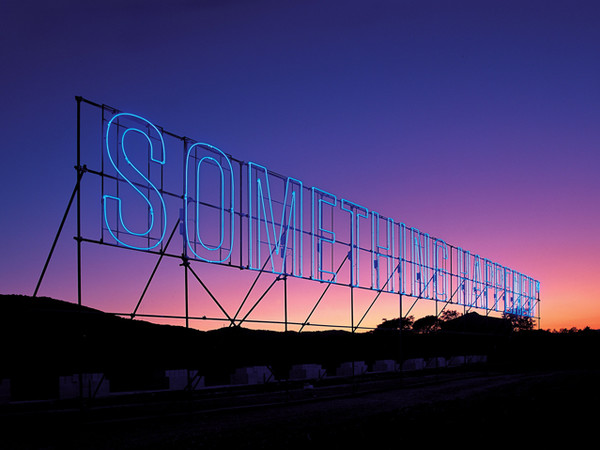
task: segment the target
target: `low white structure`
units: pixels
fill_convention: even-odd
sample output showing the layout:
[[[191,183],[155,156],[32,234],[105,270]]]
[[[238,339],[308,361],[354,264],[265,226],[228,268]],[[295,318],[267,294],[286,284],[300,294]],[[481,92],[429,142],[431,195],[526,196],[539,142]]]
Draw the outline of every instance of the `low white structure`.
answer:
[[[346,376],[361,375],[367,372],[367,364],[363,361],[357,361],[353,362],[344,362],[340,364],[340,366],[336,369],[335,376]]]
[[[466,360],[465,356],[453,356],[448,359],[448,366],[451,367],[456,367],[464,365]]]
[[[183,390],[189,387],[192,390],[197,390],[205,386],[205,381],[204,377],[199,375],[197,370],[178,369],[174,370],[167,370],[165,373],[169,383],[168,390]]]
[[[68,399],[79,398],[81,394],[85,398],[94,398],[105,397],[110,394],[110,389],[109,380],[105,378],[102,373],[94,373],[90,374],[86,373],[59,377],[59,399]]]
[[[372,370],[374,372],[392,372],[396,371],[398,367],[397,363],[393,360],[378,360],[373,363]]]
[[[425,366],[425,362],[423,358],[414,358],[412,359],[408,359],[403,362],[401,368],[402,366],[402,371],[414,371],[423,370]]]
[[[440,368],[446,367],[447,363],[445,358],[443,357],[431,357],[426,360],[425,366],[427,369],[431,369]]]
[[[321,365],[317,364],[301,364],[292,366],[289,373],[289,380],[303,380],[320,379],[325,376],[325,369],[323,369]]]
[[[231,377],[231,384],[263,384],[271,381],[273,376],[271,372],[268,367],[264,366],[254,366],[252,367],[247,367],[239,368],[235,370]]]
[[[472,364],[483,363],[487,362],[487,356],[485,355],[470,355],[466,357],[467,363],[468,364]]]

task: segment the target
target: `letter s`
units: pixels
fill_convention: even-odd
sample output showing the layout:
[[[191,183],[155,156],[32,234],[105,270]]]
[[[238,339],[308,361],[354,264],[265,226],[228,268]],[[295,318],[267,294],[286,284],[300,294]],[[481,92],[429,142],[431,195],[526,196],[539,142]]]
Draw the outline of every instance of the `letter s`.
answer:
[[[133,163],[128,156],[125,146],[125,137],[131,132],[138,133],[145,137],[150,146],[150,157],[152,162],[164,165],[166,158],[165,144],[161,133],[151,122],[137,115],[125,113],[120,113],[112,117],[107,126],[105,139],[107,154],[111,164],[118,174],[118,178],[124,179],[128,184],[148,205],[149,217],[147,229],[140,232],[135,232],[124,223],[121,198],[109,195],[103,195],[103,209],[104,221],[111,236],[121,245],[140,250],[150,250],[160,245],[164,238],[167,224],[166,207],[162,194],[156,187]],[[154,201],[155,205],[148,196],[139,189],[140,183],[134,184],[119,168],[109,142],[109,134],[114,123],[117,118],[128,118],[143,122],[147,129],[155,132],[160,141],[160,148],[156,148],[148,134],[141,129],[133,127],[127,127],[118,140],[119,151],[124,157],[127,163],[143,180],[142,184],[155,193],[159,201]],[[109,223],[107,212],[107,205],[108,201],[117,201],[118,219],[123,230],[115,230]],[[124,232],[132,236],[142,238],[150,238],[145,245],[135,245],[124,242],[119,236]],[[156,214],[155,209],[161,209],[157,214],[162,214],[162,221],[156,220]],[[161,226],[160,221],[163,227],[157,232],[157,227]],[[118,125],[115,125],[119,134]]]

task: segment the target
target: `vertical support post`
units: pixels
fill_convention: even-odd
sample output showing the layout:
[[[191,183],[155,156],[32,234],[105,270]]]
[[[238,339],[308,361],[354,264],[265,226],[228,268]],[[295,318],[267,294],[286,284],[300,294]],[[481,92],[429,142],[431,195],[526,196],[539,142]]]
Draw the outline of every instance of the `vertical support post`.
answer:
[[[353,354],[351,367],[352,369],[352,379],[353,383],[352,385],[354,391],[355,387],[354,383],[355,379],[355,370],[356,350],[356,340],[355,336],[354,317],[354,290],[353,283],[351,283],[350,290],[351,290],[350,294],[351,294],[350,302],[351,316],[351,324],[352,342],[352,346]],[[351,269],[352,271],[352,264]]]
[[[399,339],[398,352],[399,350],[398,360],[400,371],[402,368],[403,358],[402,343],[403,311],[403,303],[402,286],[400,286],[399,293]]]
[[[239,267],[242,268],[244,267],[243,262],[243,217],[243,200],[241,195],[243,183],[243,163],[241,160],[239,163],[239,193],[240,191],[239,200],[239,254],[240,262]]]
[[[284,279],[283,277],[284,283],[284,318],[285,324],[284,328],[286,333],[288,330],[288,307],[287,302],[288,304],[287,291],[287,275],[284,275]]]
[[[81,261],[81,205],[80,184],[82,172],[81,161],[81,105],[82,97],[78,96],[76,97],[77,105],[76,140],[76,169],[77,173],[76,190],[76,207],[77,211],[76,226],[76,230],[77,234],[76,238],[77,246],[77,291],[78,305],[82,306]],[[84,405],[83,402],[83,378],[81,362],[82,359],[80,357],[80,366],[78,371],[79,391],[79,399],[82,409]],[[83,340],[83,334],[81,331],[79,338]],[[85,341],[81,344],[85,345]]]
[[[185,195],[182,197],[183,207],[180,213],[180,220],[184,221],[183,225],[182,240],[182,266],[184,266],[184,290],[185,312],[185,327],[189,329],[189,310],[188,275],[189,261],[187,255],[187,245],[185,233],[185,230],[188,225],[185,221],[185,213],[188,206],[185,199]],[[187,187],[184,180],[186,179],[186,163],[183,164],[182,191],[185,194]],[[182,141],[183,147],[183,154],[184,162],[187,155],[187,138],[183,137]]]
[[[101,109],[100,136],[101,148],[100,168],[101,174],[105,173],[105,153],[103,150],[103,137],[104,133],[105,113],[105,109],[103,105]],[[99,229],[100,243],[104,243],[104,218],[101,213],[99,216]],[[100,178],[100,198],[104,198],[105,192],[105,177],[102,175]]]
[[[452,254],[453,246],[450,246],[450,253],[449,251],[450,257],[450,268],[449,273],[450,283],[450,291],[449,289],[450,295],[449,302],[452,303],[452,299],[454,291],[453,288],[453,265],[452,260],[453,262]]]
[[[353,335],[355,331],[354,322],[354,288],[351,284],[350,289],[350,310],[351,328]]]
[[[82,302],[81,264],[81,205],[80,184],[82,171],[81,162],[81,105],[82,97],[76,97],[77,105],[77,131],[76,129],[77,136],[76,149],[77,153],[76,158],[77,182],[76,189],[77,219],[77,278],[78,305],[81,306]]]
[[[542,329],[541,328],[541,303],[539,293],[538,291],[537,304],[537,309],[538,315],[537,313],[538,330]]]
[[[189,262],[186,254],[182,255],[184,269],[185,301],[185,327],[189,329],[189,305],[188,282],[188,274]]]

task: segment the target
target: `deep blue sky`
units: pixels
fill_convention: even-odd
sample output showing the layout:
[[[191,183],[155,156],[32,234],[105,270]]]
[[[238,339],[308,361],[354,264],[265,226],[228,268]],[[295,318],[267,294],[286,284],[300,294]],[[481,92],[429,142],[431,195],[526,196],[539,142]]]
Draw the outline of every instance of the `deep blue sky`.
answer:
[[[600,266],[598,148],[600,141],[600,7],[596,1],[140,1],[3,1],[0,10],[2,164],[0,168],[4,207],[2,213],[3,256],[0,260],[0,292],[31,293],[75,181],[75,95],[141,115],[176,133],[206,141],[243,160],[254,160],[278,172],[335,192],[526,273],[541,280],[547,327],[600,326],[600,290],[595,279]],[[72,273],[47,295],[73,299]],[[60,258],[73,255],[73,223],[69,223]]]

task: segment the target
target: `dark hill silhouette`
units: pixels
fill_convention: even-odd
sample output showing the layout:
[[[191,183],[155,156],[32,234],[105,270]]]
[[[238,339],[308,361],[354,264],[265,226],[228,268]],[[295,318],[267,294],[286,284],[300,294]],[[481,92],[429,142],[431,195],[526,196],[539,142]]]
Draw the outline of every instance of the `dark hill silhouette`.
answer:
[[[145,321],[119,317],[90,308],[46,297],[35,298],[19,295],[1,295],[2,319],[0,335],[3,341],[10,343],[4,355],[0,375],[4,377],[72,374],[80,371],[105,373],[114,379],[118,374],[129,374],[135,378],[165,369],[191,368],[207,374],[207,382],[224,380],[234,368],[255,365],[270,365],[275,371],[284,372],[293,363],[318,363],[328,366],[358,358],[397,357],[397,344],[394,340],[371,335],[355,335],[342,331],[306,332],[280,332],[232,327],[227,327],[205,332],[179,326],[155,324]]]
[[[142,390],[140,379],[146,378],[148,388],[158,388],[156,374],[168,367],[205,369],[215,385],[232,367],[268,363],[276,367],[299,362],[314,362],[333,365],[338,361],[378,359],[404,357],[433,355],[440,356],[471,352],[488,354],[495,380],[498,369],[535,369],[534,376],[515,375],[516,382],[485,390],[478,383],[472,392],[447,399],[449,387],[441,384],[438,396],[432,394],[434,386],[427,383],[408,397],[424,395],[425,403],[418,402],[412,407],[379,410],[377,406],[386,402],[361,395],[352,395],[353,409],[346,420],[341,419],[348,404],[311,414],[281,415],[284,409],[259,408],[246,411],[246,421],[239,421],[244,409],[203,415],[167,414],[172,410],[183,411],[193,403],[179,402],[182,396],[165,395],[152,391],[146,395],[120,396],[108,403],[87,404],[81,416],[70,416],[73,403],[64,403],[67,408],[49,416],[38,402],[17,403],[15,417],[5,417],[7,432],[14,431],[20,448],[28,448],[23,439],[37,441],[31,448],[49,447],[49,436],[62,443],[70,435],[78,442],[77,429],[94,431],[89,436],[81,434],[86,444],[104,448],[104,438],[118,446],[134,437],[156,448],[174,446],[196,448],[204,442],[215,442],[214,448],[226,447],[224,439],[236,432],[240,443],[259,447],[269,441],[287,449],[296,441],[303,446],[314,444],[320,436],[328,436],[331,448],[339,444],[381,445],[378,439],[403,430],[421,441],[431,433],[431,424],[445,423],[441,435],[446,442],[453,434],[445,432],[469,425],[466,436],[486,439],[506,436],[515,443],[515,430],[529,433],[549,424],[572,434],[572,429],[563,425],[576,416],[581,430],[592,430],[595,416],[588,411],[598,390],[595,379],[597,372],[587,370],[554,372],[556,368],[580,369],[598,368],[599,332],[590,330],[568,333],[533,331],[506,334],[499,322],[475,314],[453,323],[444,331],[425,334],[403,331],[401,339],[395,329],[353,334],[342,331],[288,333],[227,327],[207,332],[122,318],[96,310],[49,298],[35,298],[13,295],[0,295],[2,309],[0,329],[3,345],[1,376],[11,376],[11,395],[17,400],[57,399],[57,379],[46,375],[71,374],[79,370],[105,372],[114,391],[127,391],[128,379],[137,378],[135,388]],[[127,417],[124,406],[155,413],[163,408],[168,398],[175,409],[167,408],[162,418],[119,423],[119,417]],[[197,429],[208,418],[227,421],[229,427],[211,425]],[[525,426],[494,430],[489,424],[525,424]],[[81,445],[57,445],[56,448],[88,448]],[[551,376],[539,376],[539,367],[549,370]],[[215,390],[200,393],[212,400]],[[307,430],[314,430],[310,441],[306,440]],[[86,418],[109,417],[88,423]],[[26,407],[31,407],[31,414],[22,414]],[[24,426],[11,426],[23,420]],[[263,427],[255,428],[261,419]]]
[[[442,331],[449,332],[469,333],[473,334],[500,335],[506,336],[510,334],[512,330],[511,322],[507,319],[483,316],[475,312],[470,312],[451,320],[442,323],[441,326]]]
[[[32,297],[17,295],[1,295],[0,300],[3,312],[0,334],[4,342],[9,342],[0,371],[2,376],[33,374],[72,374],[80,371],[105,373],[115,378],[117,373],[126,373],[136,377],[166,369],[191,368],[207,374],[207,382],[224,380],[234,368],[255,365],[270,365],[276,373],[285,373],[292,364],[317,363],[331,369],[342,362],[356,360],[371,362],[378,359],[400,359],[400,350],[407,357],[423,355],[441,355],[452,350],[460,351],[441,344],[435,336],[419,337],[404,333],[400,336],[397,332],[375,333],[353,333],[341,330],[297,332],[281,332],[233,327],[227,327],[209,331],[200,331],[179,326],[155,324],[141,320],[119,317],[87,307],[46,297]],[[482,348],[467,349],[482,352]]]
[[[284,375],[292,364],[317,363],[328,369],[346,361],[364,361],[368,363],[382,359],[398,360],[419,357],[485,354],[491,363],[521,366],[595,364],[600,333],[589,330],[571,335],[538,331],[511,333],[503,320],[471,314],[446,322],[440,332],[425,334],[393,330],[378,330],[374,332],[353,334],[347,331],[280,332],[233,327],[204,331],[119,317],[87,307],[46,297],[32,297],[17,295],[0,295],[1,308],[0,337],[4,344],[0,376],[29,381],[82,372],[103,373],[111,379],[111,386],[122,384],[125,390],[130,379],[147,379],[149,384],[160,384],[161,373],[166,369],[195,369],[205,375],[207,385],[224,383],[236,366],[269,365],[277,375]]]

